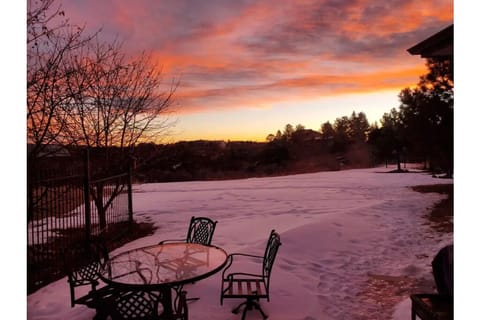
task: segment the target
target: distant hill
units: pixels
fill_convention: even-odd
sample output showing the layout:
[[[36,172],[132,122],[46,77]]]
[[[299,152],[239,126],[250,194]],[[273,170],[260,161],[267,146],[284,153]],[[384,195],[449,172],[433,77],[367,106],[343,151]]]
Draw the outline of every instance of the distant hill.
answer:
[[[321,139],[318,134],[313,134],[306,129],[304,134],[295,136],[289,141],[255,142],[232,142],[200,140],[163,145],[149,144],[141,144],[136,149],[136,160],[135,177],[138,182],[151,182],[228,179],[292,174],[309,172],[339,170],[347,168],[353,168],[368,167],[371,163],[369,146],[365,143],[351,144],[342,153],[333,149],[333,141]]]
[[[134,152],[135,157],[134,176],[135,182],[158,182],[229,179],[272,176],[322,171],[327,171],[367,167],[372,164],[370,148],[367,143],[352,142],[340,147],[333,139],[322,139],[318,132],[311,130],[303,130],[295,133],[287,139],[276,139],[270,142],[228,141],[211,141],[207,140],[185,141],[169,144],[144,143],[136,146]],[[36,162],[36,167],[50,170],[74,168],[79,172],[83,172],[84,160],[83,148],[56,146],[43,146],[39,158]],[[119,149],[112,148],[109,164],[111,172],[126,170],[126,159],[119,154]],[[90,168],[98,174],[104,174],[107,169],[97,164],[91,164]],[[90,152],[90,163],[96,163],[100,150],[96,149]]]

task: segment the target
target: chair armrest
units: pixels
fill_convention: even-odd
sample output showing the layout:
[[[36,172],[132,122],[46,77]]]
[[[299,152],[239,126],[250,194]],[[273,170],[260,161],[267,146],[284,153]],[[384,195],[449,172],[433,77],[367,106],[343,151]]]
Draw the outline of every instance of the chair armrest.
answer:
[[[163,244],[168,242],[175,243],[182,242],[186,242],[186,239],[165,239],[167,240],[163,240],[158,243],[159,244]]]
[[[237,276],[245,276],[254,278],[258,278],[263,279],[263,276],[259,274],[255,274],[242,272],[235,272],[227,275],[227,277],[223,280],[232,280]]]
[[[233,258],[235,256],[241,256],[248,257],[259,258],[263,259],[264,258],[263,256],[255,255],[240,253],[233,253],[228,255],[232,257]]]
[[[265,258],[262,256],[248,254],[240,253],[231,253],[233,254],[229,254],[227,258],[227,262],[225,267],[222,273],[222,279],[225,279],[225,275],[226,271],[230,268],[233,262],[235,256],[236,257],[244,257],[261,259]]]

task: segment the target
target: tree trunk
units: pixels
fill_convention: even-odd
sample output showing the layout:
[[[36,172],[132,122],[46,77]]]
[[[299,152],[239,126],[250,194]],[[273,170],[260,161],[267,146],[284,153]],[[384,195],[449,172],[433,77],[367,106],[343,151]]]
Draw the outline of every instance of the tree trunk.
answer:
[[[104,201],[103,197],[104,193],[104,183],[97,183],[96,185],[95,192],[96,190],[95,205],[96,205],[99,222],[101,232],[105,231],[107,223],[106,222],[106,209],[104,206]]]
[[[397,151],[397,155],[396,153],[397,159],[397,170],[400,171],[401,171],[401,156],[400,151]]]

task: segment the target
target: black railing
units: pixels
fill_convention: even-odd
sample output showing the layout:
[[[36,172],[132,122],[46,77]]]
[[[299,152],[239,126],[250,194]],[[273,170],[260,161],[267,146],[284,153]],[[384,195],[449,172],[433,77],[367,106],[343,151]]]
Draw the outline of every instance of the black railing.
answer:
[[[131,171],[108,177],[90,180],[88,155],[78,161],[70,159],[42,161],[51,165],[47,166],[37,163],[29,167],[28,174],[27,195],[27,291],[30,293],[47,284],[64,276],[64,262],[62,252],[75,244],[89,240],[91,236],[102,235],[107,242],[115,240],[110,238],[113,233],[117,238],[122,236],[121,230],[128,232],[128,228],[118,226],[133,221],[131,187]],[[108,232],[110,228],[116,231]],[[53,161],[58,162],[52,166]]]

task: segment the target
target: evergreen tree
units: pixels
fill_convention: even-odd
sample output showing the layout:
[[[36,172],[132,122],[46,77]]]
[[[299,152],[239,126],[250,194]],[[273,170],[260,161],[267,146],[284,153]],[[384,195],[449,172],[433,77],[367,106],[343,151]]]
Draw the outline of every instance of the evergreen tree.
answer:
[[[426,75],[422,76],[416,88],[412,89],[407,88],[401,91],[399,97],[401,102],[400,111],[405,131],[405,137],[411,150],[423,157],[426,163],[430,162],[430,169],[440,169],[446,172],[449,177],[453,174],[453,64],[451,60],[438,60],[428,59],[427,64],[429,71]]]

